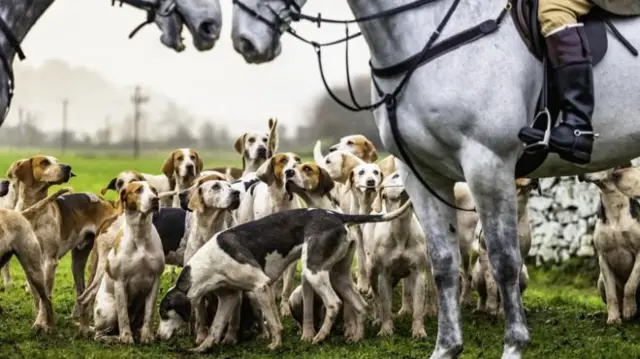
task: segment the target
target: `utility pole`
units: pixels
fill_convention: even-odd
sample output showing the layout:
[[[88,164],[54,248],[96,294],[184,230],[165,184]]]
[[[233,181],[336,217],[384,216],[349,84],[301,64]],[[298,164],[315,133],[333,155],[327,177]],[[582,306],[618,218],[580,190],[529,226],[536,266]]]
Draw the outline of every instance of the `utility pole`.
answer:
[[[62,101],[62,127],[61,144],[62,154],[64,155],[66,150],[67,144],[67,117],[69,100],[65,97]]]
[[[147,103],[149,100],[148,96],[142,95],[140,86],[136,86],[133,94],[131,98],[134,108],[134,122],[133,145],[133,154],[134,158],[138,158],[140,153],[140,149],[139,126],[140,122],[142,113],[141,108],[142,104]]]

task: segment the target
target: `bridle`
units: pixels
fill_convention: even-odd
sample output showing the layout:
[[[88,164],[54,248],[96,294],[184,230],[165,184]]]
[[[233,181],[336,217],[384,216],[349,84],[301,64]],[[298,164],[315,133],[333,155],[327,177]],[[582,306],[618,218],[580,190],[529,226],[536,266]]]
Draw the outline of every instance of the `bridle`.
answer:
[[[277,21],[272,21],[239,0],[233,0],[233,4],[267,26],[280,35],[286,32],[298,39],[310,45],[314,48],[317,58],[319,70],[323,84],[329,95],[333,100],[346,109],[353,112],[372,111],[384,105],[386,109],[393,138],[402,160],[426,189],[441,202],[454,209],[462,211],[476,212],[475,208],[471,209],[461,208],[449,202],[440,196],[418,173],[406,150],[402,144],[402,140],[399,133],[396,110],[398,98],[413,74],[418,68],[440,56],[492,33],[497,31],[504,18],[511,8],[513,0],[509,0],[496,18],[487,20],[436,43],[439,37],[459,4],[461,0],[454,0],[440,23],[419,52],[396,64],[385,68],[376,68],[369,62],[372,74],[372,81],[380,100],[376,102],[364,105],[359,104],[355,97],[349,71],[349,52],[348,41],[362,35],[360,31],[355,34],[349,34],[348,25],[387,18],[433,3],[440,0],[418,0],[370,15],[348,20],[327,19],[322,17],[320,13],[316,16],[301,14],[300,7],[295,0],[273,0],[284,3],[284,8],[277,11],[267,4],[266,7]],[[321,52],[322,48],[334,45],[345,42],[345,55],[347,86],[352,104],[348,104],[334,93],[328,85],[323,69]],[[320,43],[306,39],[299,35],[290,27],[289,22],[301,20],[316,23],[319,28],[323,23],[345,25],[345,37],[330,42]],[[398,76],[403,75],[399,83],[392,92],[383,92],[377,82],[375,77],[384,78]]]
[[[7,82],[8,91],[7,96],[7,104],[5,111],[0,119],[0,125],[4,121],[9,111],[14,93],[14,74],[9,57],[0,48],[0,61],[8,77]],[[13,33],[5,20],[0,17],[0,35],[4,36],[10,45],[15,51],[20,61],[27,59],[20,45],[20,42]]]
[[[169,17],[174,11],[177,15],[181,16],[179,12],[176,9],[177,5],[175,0],[164,1],[158,0],[155,2],[151,2],[143,0],[112,0],[112,6],[114,6],[118,1],[121,8],[124,2],[136,8],[144,9],[147,13],[147,19],[132,30],[128,37],[130,39],[134,37],[137,32],[147,25],[153,23],[157,16],[164,17]]]

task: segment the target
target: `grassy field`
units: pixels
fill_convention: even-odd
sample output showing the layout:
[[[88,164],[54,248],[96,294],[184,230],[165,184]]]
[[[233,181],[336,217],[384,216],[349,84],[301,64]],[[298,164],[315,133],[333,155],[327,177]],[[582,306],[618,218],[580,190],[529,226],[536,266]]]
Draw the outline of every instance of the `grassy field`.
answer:
[[[533,342],[524,357],[532,358],[640,358],[640,326],[636,322],[615,327],[607,327],[605,309],[595,290],[593,264],[591,268],[566,266],[542,269],[529,268],[532,278],[530,286],[524,296]],[[154,343],[150,345],[131,347],[101,344],[76,336],[77,331],[70,318],[74,300],[69,256],[61,261],[57,274],[53,298],[57,329],[53,335],[34,334],[29,330],[34,318],[31,298],[20,286],[0,290],[0,358],[127,358],[192,357],[187,350],[193,346],[191,339],[181,337],[167,343]],[[284,320],[283,347],[275,352],[269,352],[264,341],[243,342],[235,346],[225,346],[215,349],[209,356],[224,358],[296,358],[300,357],[321,358],[382,358],[386,357],[409,358],[427,358],[434,345],[436,330],[436,318],[426,318],[428,338],[422,341],[413,341],[410,336],[410,322],[406,317],[396,321],[396,335],[383,339],[376,337],[377,329],[369,326],[365,340],[357,344],[346,344],[341,337],[334,337],[324,344],[316,346],[300,342],[298,329],[289,318]],[[149,154],[143,159],[134,160],[116,155],[102,156],[59,155],[52,151],[47,151],[72,167],[77,176],[69,184],[76,191],[99,192],[115,174],[122,170],[133,169],[158,174],[164,158],[165,153]],[[494,319],[465,308],[463,313],[465,348],[462,358],[500,358],[504,325],[502,318]],[[237,165],[236,154],[204,154],[205,167],[224,164]],[[0,152],[0,168],[7,168],[13,160],[39,153],[35,152]],[[15,281],[18,285],[24,282],[23,272],[14,258],[10,264]],[[171,285],[167,276],[163,282],[160,298]]]

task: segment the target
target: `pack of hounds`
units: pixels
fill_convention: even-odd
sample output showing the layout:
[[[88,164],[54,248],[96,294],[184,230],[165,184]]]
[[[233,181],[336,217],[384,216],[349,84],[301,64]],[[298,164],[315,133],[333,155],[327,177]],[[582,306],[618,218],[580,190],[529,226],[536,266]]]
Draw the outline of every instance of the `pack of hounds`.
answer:
[[[173,151],[162,165],[162,174],[150,174],[129,170],[116,174],[99,195],[63,187],[49,195],[49,187],[66,183],[75,175],[70,166],[51,156],[39,155],[14,161],[0,183],[0,264],[5,284],[12,282],[6,263],[15,254],[27,277],[26,288],[33,294],[36,316],[33,328],[47,332],[54,330],[52,290],[59,260],[70,251],[76,298],[73,314],[80,331],[98,341],[128,343],[167,340],[178,334],[195,335],[196,353],[210,350],[214,345],[261,338],[269,340],[269,349],[281,347],[282,317],[291,316],[299,325],[302,340],[320,343],[333,333],[352,343],[364,338],[366,321],[371,319],[382,337],[394,334],[394,317],[404,315],[412,317],[412,337],[425,338],[424,318],[437,312],[425,232],[414,214],[393,156],[379,160],[375,146],[362,135],[346,135],[323,156],[319,140],[313,149],[314,161],[303,163],[295,153],[278,152],[277,119],[268,119],[268,131],[244,133],[233,146],[241,158],[242,168],[224,167],[206,169],[196,150],[186,148]],[[607,306],[609,324],[635,316],[637,287],[640,281],[639,208],[635,200],[640,190],[640,170],[628,166],[582,176],[578,179],[595,183],[601,190],[602,204],[594,241],[599,256],[601,273],[598,287]],[[476,212],[458,212],[458,222],[452,227],[459,236],[461,284],[460,301],[471,305],[473,289],[478,293],[477,309],[498,316],[503,310]],[[517,179],[518,236],[521,254],[525,257],[531,244],[527,204],[530,193],[538,188],[538,180]],[[465,182],[455,185],[457,206],[471,208],[474,202]],[[162,274],[171,275],[174,283],[156,306]],[[392,312],[393,292],[402,280],[402,305],[397,315]],[[519,281],[523,292],[529,280],[524,266]],[[103,197],[110,189],[118,194],[114,202]],[[153,324],[157,307],[160,326],[154,331]],[[301,267],[300,284],[296,285],[298,261]],[[85,284],[86,265],[90,276]],[[177,276],[175,267],[183,267]]]

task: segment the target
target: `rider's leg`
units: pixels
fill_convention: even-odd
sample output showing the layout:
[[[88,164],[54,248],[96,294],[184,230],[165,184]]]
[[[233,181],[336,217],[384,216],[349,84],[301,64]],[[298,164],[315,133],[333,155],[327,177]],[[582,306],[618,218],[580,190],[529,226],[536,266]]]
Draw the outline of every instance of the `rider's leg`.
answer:
[[[550,139],[550,148],[566,161],[582,164],[588,163],[590,159],[594,137],[591,122],[594,106],[594,92],[591,57],[583,25],[577,22],[577,18],[588,13],[593,5],[589,0],[540,0],[539,5],[539,11],[538,15],[546,41],[548,59],[553,69],[557,91],[560,97],[563,119],[559,126],[552,129]]]

